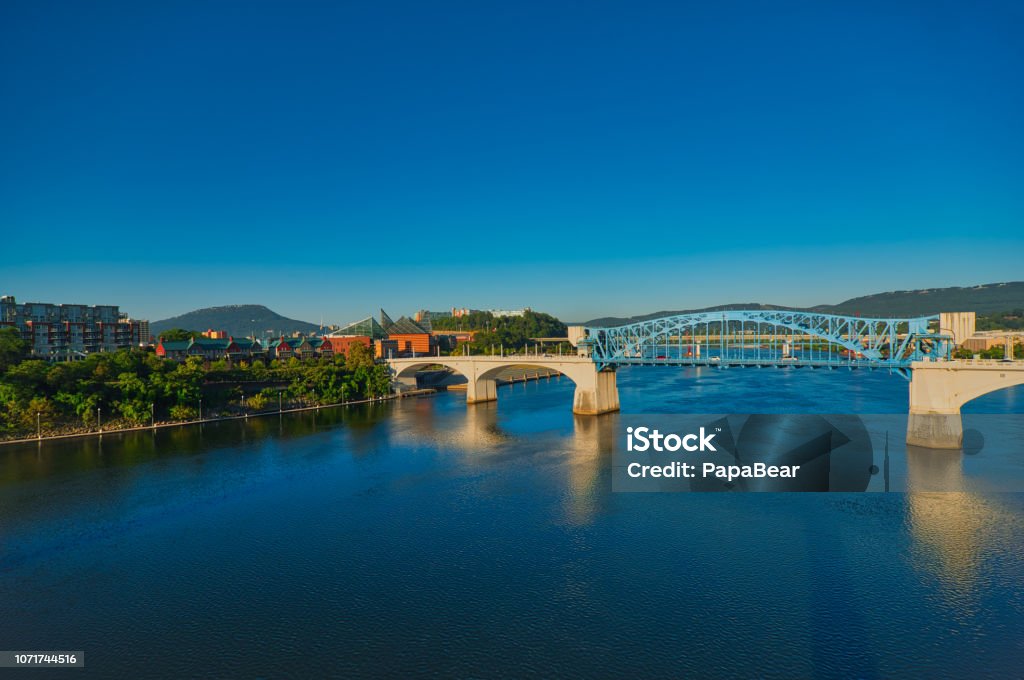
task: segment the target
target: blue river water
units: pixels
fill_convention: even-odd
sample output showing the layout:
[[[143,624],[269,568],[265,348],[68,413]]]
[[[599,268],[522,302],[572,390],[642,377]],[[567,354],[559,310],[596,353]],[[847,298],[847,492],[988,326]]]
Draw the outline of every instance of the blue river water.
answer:
[[[907,382],[886,372],[634,368],[618,373],[623,414],[585,419],[571,415],[572,384],[564,378],[501,387],[498,402],[467,407],[458,392],[372,405],[144,433],[0,448],[0,650],[85,650],[86,669],[62,671],[69,677],[760,677],[764,678],[1021,677],[1024,646],[1024,494],[971,491],[888,493],[616,493],[611,486],[611,451],[617,444],[619,419],[647,413],[906,413]],[[1024,476],[1024,443],[1015,452],[982,450],[971,461],[976,474]],[[1024,415],[1024,388],[987,395],[965,406],[965,426],[974,414]],[[958,475],[961,453],[941,464]]]

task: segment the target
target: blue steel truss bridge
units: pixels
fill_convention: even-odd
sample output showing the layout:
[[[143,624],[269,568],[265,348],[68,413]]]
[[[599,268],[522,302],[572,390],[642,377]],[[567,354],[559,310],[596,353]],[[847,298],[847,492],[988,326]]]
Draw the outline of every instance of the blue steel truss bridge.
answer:
[[[954,345],[952,336],[939,331],[939,315],[914,318],[865,318],[789,310],[727,310],[665,316],[614,327],[586,327],[579,345],[596,363],[599,370],[630,364],[730,367],[783,367],[887,369],[909,379],[911,364],[915,361],[949,359]]]

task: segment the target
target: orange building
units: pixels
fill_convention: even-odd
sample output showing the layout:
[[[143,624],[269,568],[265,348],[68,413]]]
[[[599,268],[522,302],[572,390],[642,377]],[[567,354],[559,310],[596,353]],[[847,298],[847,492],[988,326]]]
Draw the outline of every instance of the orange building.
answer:
[[[329,341],[335,355],[348,355],[349,348],[354,344],[361,344],[366,348],[371,349],[373,344],[370,337],[357,335],[333,336],[325,336],[325,341]]]
[[[386,339],[374,340],[374,355],[376,359],[397,357],[399,354],[397,341]]]
[[[436,338],[414,321],[406,317],[402,317],[385,329],[388,339],[397,342],[398,356],[423,355],[430,355],[435,352],[437,345]]]

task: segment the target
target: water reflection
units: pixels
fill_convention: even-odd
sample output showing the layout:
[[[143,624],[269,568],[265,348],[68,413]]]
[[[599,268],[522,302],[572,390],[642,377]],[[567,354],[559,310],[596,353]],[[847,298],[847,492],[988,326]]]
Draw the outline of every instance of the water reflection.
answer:
[[[1019,524],[1019,519],[999,505],[998,501],[969,490],[964,476],[962,451],[925,448],[907,445],[907,468],[906,521],[914,541],[911,558],[916,567],[931,572],[940,584],[944,595],[961,608],[973,602],[983,585],[982,576],[985,557],[999,550],[1008,527]]]
[[[569,458],[565,467],[567,478],[566,511],[567,519],[574,524],[587,524],[609,503],[611,490],[610,473],[616,438],[620,431],[619,414],[613,413],[601,417],[573,416],[573,434],[567,443]]]

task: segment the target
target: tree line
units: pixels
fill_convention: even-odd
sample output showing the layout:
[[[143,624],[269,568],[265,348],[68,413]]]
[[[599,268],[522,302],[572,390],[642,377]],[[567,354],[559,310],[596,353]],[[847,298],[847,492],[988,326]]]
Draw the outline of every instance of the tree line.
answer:
[[[353,345],[346,356],[309,360],[216,362],[208,363],[195,356],[180,364],[157,356],[150,350],[135,349],[91,354],[80,361],[54,363],[27,357],[27,346],[16,328],[1,328],[0,333],[0,436],[13,437],[34,435],[39,431],[50,433],[137,426],[155,422],[180,421],[257,412],[272,409],[335,403],[387,395],[390,390],[390,376],[386,366],[375,364],[370,350],[362,345]]]
[[[475,353],[488,353],[491,347],[497,348],[502,347],[507,351],[517,351],[534,344],[532,338],[543,337],[555,337],[564,338],[567,334],[567,325],[549,314],[531,311],[527,311],[521,316],[509,316],[497,317],[487,311],[475,311],[465,316],[436,319],[431,322],[433,330],[456,330],[474,331],[474,338],[471,347]]]

